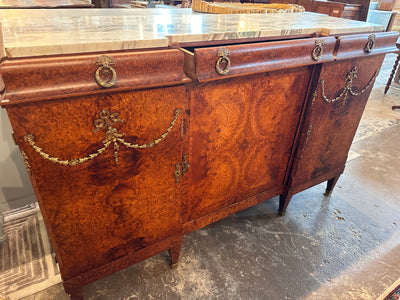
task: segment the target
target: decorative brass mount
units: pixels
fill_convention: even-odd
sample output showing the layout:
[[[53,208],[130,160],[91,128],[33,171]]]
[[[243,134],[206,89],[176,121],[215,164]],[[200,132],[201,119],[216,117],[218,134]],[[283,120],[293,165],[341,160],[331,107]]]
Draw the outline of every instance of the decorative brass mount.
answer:
[[[179,183],[181,175],[183,176],[184,175],[188,172],[190,166],[187,160],[187,156],[186,153],[183,153],[182,156],[182,162],[177,162],[175,165],[175,182],[178,183]]]
[[[318,61],[322,55],[323,53],[323,49],[324,41],[321,39],[317,39],[315,42],[315,47],[312,52],[312,58],[314,61]]]
[[[368,40],[364,49],[367,54],[371,53],[375,45],[375,37],[377,37],[373,34],[371,34],[370,36],[369,34]]]
[[[117,165],[118,163],[119,142],[128,148],[137,149],[146,149],[154,146],[166,138],[176,122],[181,111],[179,109],[175,110],[175,117],[166,131],[158,138],[145,144],[140,145],[127,142],[122,138],[123,133],[119,133],[117,129],[112,127],[117,123],[122,123],[126,121],[119,119],[119,112],[111,113],[104,109],[100,111],[98,119],[94,120],[95,129],[93,130],[96,134],[99,130],[105,130],[105,139],[101,142],[105,145],[101,148],[97,149],[97,151],[84,157],[70,160],[64,160],[51,156],[45,152],[40,147],[36,145],[34,139],[36,138],[31,134],[24,135],[24,140],[38,153],[45,159],[52,161],[52,162],[67,166],[74,166],[86,162],[95,158],[113,143],[114,147],[114,160]]]
[[[219,48],[217,52],[218,59],[215,66],[216,72],[220,75],[227,75],[229,71],[231,64],[230,60],[228,56],[230,55],[230,50],[226,48]],[[223,62],[227,63],[226,64],[224,68],[222,69],[220,65]]]
[[[96,64],[98,67],[95,73],[95,80],[98,85],[102,87],[108,88],[113,86],[116,82],[117,76],[115,69],[110,66],[110,65],[114,64],[114,60],[111,57],[103,55],[99,57],[98,57],[96,61]],[[111,72],[111,76],[109,80],[105,81],[100,77],[103,76],[110,76],[110,72]]]
[[[357,78],[358,70],[356,66],[355,66],[350,70],[352,71],[348,72],[345,78],[346,83],[344,88],[337,92],[338,96],[334,98],[330,99],[326,96],[325,91],[325,79],[321,79],[321,87],[322,97],[324,101],[328,103],[332,103],[337,101],[339,101],[342,97],[344,102],[349,94],[356,97],[364,93],[372,84],[377,76],[379,72],[378,68],[368,83],[363,89],[358,92],[354,91],[353,88],[353,79]]]

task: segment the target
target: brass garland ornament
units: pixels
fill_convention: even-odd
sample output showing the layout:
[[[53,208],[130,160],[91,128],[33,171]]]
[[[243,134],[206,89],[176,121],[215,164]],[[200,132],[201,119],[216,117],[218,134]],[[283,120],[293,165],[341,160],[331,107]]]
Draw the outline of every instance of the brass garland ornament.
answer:
[[[375,45],[375,37],[377,37],[373,34],[371,34],[370,36],[369,34],[368,40],[364,49],[367,54],[371,53]]]
[[[31,134],[24,135],[24,140],[43,158],[55,163],[57,163],[66,166],[75,166],[93,159],[102,153],[113,143],[114,148],[114,158],[115,164],[118,164],[118,159],[119,143],[123,144],[125,147],[135,149],[145,149],[153,147],[166,138],[169,133],[175,124],[181,111],[179,109],[175,110],[175,117],[166,131],[158,138],[145,144],[132,144],[126,141],[122,138],[125,134],[119,133],[117,129],[112,127],[117,123],[124,123],[125,121],[119,118],[119,112],[111,113],[103,109],[99,114],[99,118],[94,121],[95,129],[92,131],[95,133],[101,130],[105,131],[105,138],[102,142],[104,146],[96,150],[97,151],[84,157],[69,160],[65,160],[55,157],[53,157],[43,151],[41,147],[37,146],[34,140],[36,138]],[[26,158],[25,163],[27,165],[27,157],[25,153]],[[29,164],[28,162],[27,169]]]
[[[314,61],[318,61],[322,55],[323,53],[323,49],[324,41],[321,39],[317,39],[315,42],[315,47],[312,52],[312,58]]]
[[[111,57],[103,55],[99,57],[98,57],[96,61],[96,64],[98,67],[95,73],[95,80],[98,85],[102,87],[107,88],[111,87],[116,83],[117,75],[117,74],[114,68],[110,66],[110,65],[114,64],[114,60]],[[110,77],[110,79],[106,81],[105,81],[100,77],[102,76],[106,76]]]
[[[325,91],[325,79],[321,79],[321,87],[322,97],[325,102],[329,103],[333,103],[341,99],[343,99],[344,102],[349,94],[356,97],[364,93],[373,83],[379,72],[378,68],[366,86],[361,90],[357,92],[353,90],[353,79],[357,78],[358,70],[356,66],[355,66],[350,70],[352,71],[348,72],[345,78],[346,83],[345,87],[338,92],[339,93],[340,93],[337,97],[330,99],[326,96]]]
[[[24,150],[21,150],[22,157],[24,161],[24,163],[26,167],[27,171],[29,175],[32,175],[32,172],[31,167],[29,163],[29,159],[27,155]]]
[[[217,52],[218,59],[215,66],[216,72],[220,75],[226,75],[230,72],[229,71],[231,64],[230,60],[228,56],[230,55],[230,50],[226,48],[219,48]],[[221,65],[222,62],[225,62],[226,66],[222,69],[220,65]]]

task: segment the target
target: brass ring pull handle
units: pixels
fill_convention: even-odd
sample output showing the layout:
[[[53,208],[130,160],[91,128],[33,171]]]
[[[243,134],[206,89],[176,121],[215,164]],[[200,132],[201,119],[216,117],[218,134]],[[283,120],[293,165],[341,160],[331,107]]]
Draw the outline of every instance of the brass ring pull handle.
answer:
[[[323,53],[323,47],[324,43],[322,39],[317,39],[315,42],[315,47],[312,52],[312,58],[314,61],[318,61],[322,55]]]
[[[375,36],[376,35],[372,34],[370,36],[369,34],[368,40],[364,49],[367,54],[371,53],[375,45]]]
[[[24,135],[24,140],[43,158],[55,163],[57,163],[66,166],[75,166],[91,160],[95,158],[107,149],[112,143],[114,147],[114,160],[117,165],[118,163],[118,152],[121,144],[128,148],[135,149],[145,149],[153,147],[166,138],[176,122],[181,111],[176,108],[174,118],[170,125],[160,137],[145,144],[132,144],[126,141],[122,138],[125,134],[119,133],[117,129],[112,127],[117,123],[124,123],[125,121],[119,118],[119,112],[111,113],[103,109],[99,114],[99,118],[94,121],[95,130],[93,130],[95,133],[100,130],[105,131],[105,138],[102,142],[104,146],[96,150],[96,152],[87,155],[87,156],[79,158],[67,160],[63,160],[56,157],[52,157],[47,153],[43,151],[41,147],[37,146],[34,140],[36,138],[31,134]]]
[[[229,49],[225,48],[220,48],[217,53],[218,59],[215,66],[216,72],[220,75],[227,75],[229,71],[231,64],[229,57],[230,53]],[[222,69],[220,65],[223,62],[225,62],[226,66]]]
[[[113,69],[110,65],[114,64],[114,60],[110,57],[103,55],[99,57],[98,57],[96,61],[96,64],[98,67],[95,73],[95,80],[98,85],[102,87],[107,88],[112,87],[116,82],[117,78],[117,74],[114,68]],[[103,80],[100,76],[105,76],[110,77],[107,81]]]

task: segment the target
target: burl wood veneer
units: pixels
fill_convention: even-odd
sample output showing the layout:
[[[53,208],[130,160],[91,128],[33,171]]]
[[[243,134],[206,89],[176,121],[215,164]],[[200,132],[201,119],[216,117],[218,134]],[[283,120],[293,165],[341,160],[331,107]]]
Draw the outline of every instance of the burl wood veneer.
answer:
[[[293,194],[327,180],[329,194],[344,168],[348,151],[373,84],[386,52],[396,51],[397,32],[338,36],[247,43],[185,48],[51,56],[11,59],[3,58],[0,71],[4,84],[2,105],[6,108],[33,185],[60,268],[66,291],[75,299],[83,299],[82,286],[165,250],[169,250],[172,264],[176,264],[184,234],[275,196],[280,195],[279,213],[283,214]]]

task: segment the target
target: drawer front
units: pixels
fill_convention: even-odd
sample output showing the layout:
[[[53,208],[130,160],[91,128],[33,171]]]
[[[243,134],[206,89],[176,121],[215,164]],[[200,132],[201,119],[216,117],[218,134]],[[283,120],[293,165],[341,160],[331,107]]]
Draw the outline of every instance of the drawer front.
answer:
[[[186,119],[185,113],[186,93],[185,85],[141,91],[43,101],[8,107],[8,112],[20,149],[24,151],[25,161],[33,177],[34,187],[52,244],[56,253],[64,280],[94,269],[114,260],[152,245],[163,240],[180,234],[180,225],[182,185],[186,177],[176,175],[176,163],[182,161],[182,120]]]
[[[331,178],[326,177],[330,172],[343,169],[346,162],[348,153],[377,74],[383,61],[384,55],[348,60],[323,65],[317,86],[306,111],[304,125],[291,176],[291,186],[306,188]]]
[[[183,54],[178,50],[161,50],[159,51],[108,53],[104,54],[52,57],[45,57],[34,59],[22,59],[6,61],[1,64],[1,75],[6,87],[2,105],[25,102],[79,95],[125,90],[139,89],[149,87],[168,86],[190,81],[183,73]]]
[[[339,37],[338,40],[339,45],[337,50],[336,59],[339,60],[355,58],[359,57],[377,55],[381,54],[385,54],[389,52],[394,52],[398,50],[395,46],[397,37],[399,36],[398,32],[380,32],[382,33],[360,34]]]
[[[194,55],[195,63],[195,73],[199,81],[206,81],[244,75],[276,70],[280,69],[291,68],[323,62],[333,61],[333,51],[335,47],[336,39],[333,37],[323,37],[325,38],[302,39],[296,40],[259,43],[244,45],[225,46],[199,49],[195,49]]]

